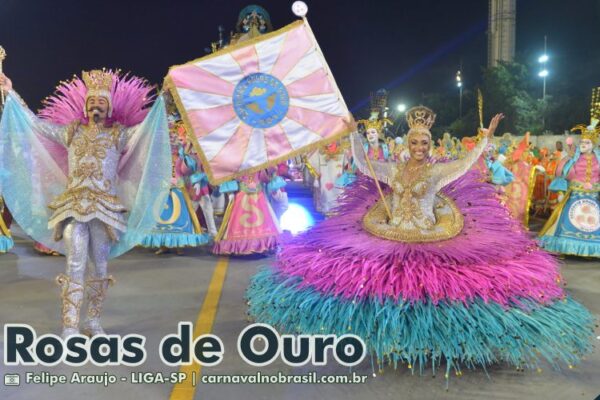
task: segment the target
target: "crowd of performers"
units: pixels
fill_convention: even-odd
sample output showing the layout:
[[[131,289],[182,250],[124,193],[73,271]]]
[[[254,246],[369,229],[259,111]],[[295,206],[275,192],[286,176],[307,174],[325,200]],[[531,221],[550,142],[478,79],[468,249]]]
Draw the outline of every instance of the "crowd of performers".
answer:
[[[174,107],[170,107],[169,120],[169,133],[172,158],[172,187],[166,203],[153,231],[139,242],[141,246],[156,249],[157,255],[171,251],[182,254],[185,247],[208,247],[216,254],[236,254],[269,253],[277,248],[278,238],[282,232],[278,222],[288,203],[286,188],[287,163],[216,186],[210,185],[199,160],[187,138],[184,126]],[[553,149],[533,146],[528,132],[523,138],[513,138],[509,132],[491,142],[472,168],[480,171],[487,181],[495,185],[510,213],[526,227],[531,225],[530,217],[534,216],[537,223],[549,220],[541,232],[541,244],[550,251],[563,254],[600,257],[600,230],[593,228],[600,223],[599,205],[588,192],[596,190],[598,179],[598,160],[592,157],[597,154],[597,134],[586,131],[587,126],[578,126],[582,132],[580,145],[575,145],[577,135],[567,136],[564,141],[557,140]],[[344,189],[356,180],[357,170],[353,160],[350,143],[347,139],[332,143],[303,157],[304,183],[312,188],[316,211],[331,216]],[[400,162],[408,157],[406,137],[384,137],[384,120],[364,120],[361,125],[364,129],[364,149],[373,161]],[[473,137],[456,138],[445,132],[432,149],[431,161],[463,159],[476,145],[477,139]],[[9,229],[12,219],[9,210],[0,202],[2,217],[0,221],[0,252],[7,252],[14,244]],[[567,214],[576,199],[583,199],[573,211],[579,219],[568,223]],[[60,254],[36,241],[33,248],[43,254]],[[582,183],[583,192],[570,181]]]
[[[566,293],[557,260],[548,252],[600,257],[600,153],[597,149],[599,105],[593,103],[591,123],[575,127],[581,132],[577,146],[571,138],[551,149],[532,146],[528,133],[521,139],[493,136],[503,115],[495,115],[487,129],[481,128],[476,136],[459,139],[445,133],[436,145],[431,132],[436,113],[424,106],[406,111],[407,135],[389,138],[384,135],[392,122],[378,111],[359,123],[359,131],[302,157],[306,181],[313,189],[317,209],[330,217],[306,232],[282,237],[279,219],[287,207],[287,164],[256,171],[216,186],[211,185],[169,92],[154,96],[152,87],[143,79],[111,71],[94,70],[61,84],[37,115],[30,111],[5,75],[0,74],[0,85],[7,95],[0,126],[2,145],[2,188],[20,188],[6,193],[0,221],[0,253],[12,248],[10,211],[26,234],[36,239],[42,248],[66,255],[68,267],[56,280],[62,288],[63,338],[81,332],[92,335],[104,332],[99,318],[108,288],[115,280],[107,271],[108,260],[136,246],[152,247],[159,253],[206,246],[216,254],[277,253],[273,264],[254,276],[246,293],[250,317],[291,334],[357,334],[365,341],[374,365],[406,363],[410,369],[438,368],[445,363],[444,374],[503,361],[520,368],[539,368],[542,361],[572,366],[590,351],[594,322],[590,312]],[[250,39],[272,29],[265,10],[254,6],[242,11],[232,43]],[[548,217],[537,242],[527,227],[531,215]],[[89,302],[85,322],[79,324],[84,292]],[[23,157],[16,149],[28,149],[30,157]]]
[[[288,207],[286,188],[287,182],[279,175],[286,170],[284,165],[279,168],[271,168],[214,186],[209,184],[208,178],[196,153],[188,138],[185,127],[173,103],[169,100],[169,128],[173,161],[172,187],[167,202],[163,207],[160,218],[151,234],[147,235],[140,244],[145,247],[157,248],[157,254],[173,251],[181,255],[186,247],[209,247],[214,254],[268,254],[277,248],[279,236],[282,232],[279,226],[279,218]]]
[[[500,200],[507,208],[511,216],[532,232],[539,231],[539,245],[553,253],[589,257],[600,257],[600,204],[598,200],[599,162],[597,117],[592,115],[590,124],[581,124],[573,128],[571,134],[555,138],[552,147],[536,146],[529,132],[519,137],[506,133],[490,141],[480,156],[471,168],[479,172],[484,180],[495,186]],[[345,139],[328,145],[304,158],[306,184],[312,188],[316,210],[327,215],[333,215],[345,187],[353,183],[360,174],[357,170],[349,140]],[[362,148],[371,160],[395,163],[404,162],[410,157],[406,136],[384,136],[391,121],[381,118],[374,112],[369,120],[360,120],[358,126],[364,138]],[[457,138],[446,132],[431,148],[429,158],[433,163],[459,160],[469,156],[479,141],[478,136]],[[592,114],[600,112],[592,108]]]

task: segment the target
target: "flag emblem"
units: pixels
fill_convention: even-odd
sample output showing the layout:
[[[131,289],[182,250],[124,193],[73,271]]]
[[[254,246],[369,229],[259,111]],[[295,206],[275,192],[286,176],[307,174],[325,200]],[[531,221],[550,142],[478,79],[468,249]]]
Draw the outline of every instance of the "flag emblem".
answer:
[[[254,128],[269,128],[277,124],[286,116],[289,106],[289,95],[284,85],[275,77],[271,75],[262,73],[254,73],[243,78],[235,87],[233,97],[233,104],[235,112],[241,121]]]

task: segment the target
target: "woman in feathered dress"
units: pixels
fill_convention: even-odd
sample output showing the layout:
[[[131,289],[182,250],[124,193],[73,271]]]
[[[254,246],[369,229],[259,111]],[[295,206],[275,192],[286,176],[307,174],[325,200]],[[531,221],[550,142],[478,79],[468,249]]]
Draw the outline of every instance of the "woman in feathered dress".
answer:
[[[252,280],[247,292],[249,315],[258,322],[270,324],[287,333],[320,334],[356,334],[364,340],[372,356],[380,366],[386,362],[396,366],[401,361],[420,371],[430,365],[434,372],[444,363],[446,379],[452,369],[459,375],[462,367],[482,367],[499,362],[506,362],[518,368],[538,368],[543,358],[556,367],[561,361],[570,366],[590,351],[594,320],[588,311],[565,293],[557,262],[531,240],[519,222],[511,218],[506,208],[500,204],[493,186],[482,181],[477,171],[469,169],[481,154],[503,116],[496,115],[487,130],[483,129],[477,146],[462,160],[432,163],[430,156],[432,140],[430,130],[436,116],[430,109],[420,106],[407,111],[409,160],[395,164],[372,161],[372,169],[368,168],[359,137],[352,137],[355,162],[365,174],[343,193],[336,215],[307,232],[284,243],[273,266],[259,272]],[[378,193],[373,175],[384,184],[385,205]]]

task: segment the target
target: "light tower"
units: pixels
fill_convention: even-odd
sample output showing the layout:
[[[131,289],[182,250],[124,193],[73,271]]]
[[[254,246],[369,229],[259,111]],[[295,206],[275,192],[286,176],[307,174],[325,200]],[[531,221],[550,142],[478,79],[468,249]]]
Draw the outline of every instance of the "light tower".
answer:
[[[459,90],[459,118],[462,118],[462,99],[463,89],[462,74],[460,69],[459,69],[456,74],[456,81],[457,87]]]
[[[544,51],[542,55],[538,58],[538,62],[541,64],[542,68],[537,75],[543,79],[543,83],[542,100],[545,100],[546,96],[546,79],[549,74],[547,67],[547,65],[549,58],[547,50],[547,36],[544,36]]]
[[[488,43],[488,67],[493,67],[497,65],[498,61],[504,61],[509,62],[513,61],[515,53],[516,25],[516,0],[489,0]]]

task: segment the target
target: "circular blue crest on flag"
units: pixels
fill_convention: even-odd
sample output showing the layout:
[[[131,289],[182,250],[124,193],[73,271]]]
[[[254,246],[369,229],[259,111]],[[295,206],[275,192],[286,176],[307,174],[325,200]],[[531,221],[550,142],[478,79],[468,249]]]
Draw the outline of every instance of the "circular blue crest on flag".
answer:
[[[286,115],[289,107],[289,96],[285,87],[280,80],[271,75],[262,73],[254,73],[244,77],[235,87],[233,95],[233,103],[234,109],[237,115],[243,122],[252,127],[259,128],[268,128],[273,126],[280,122]]]

